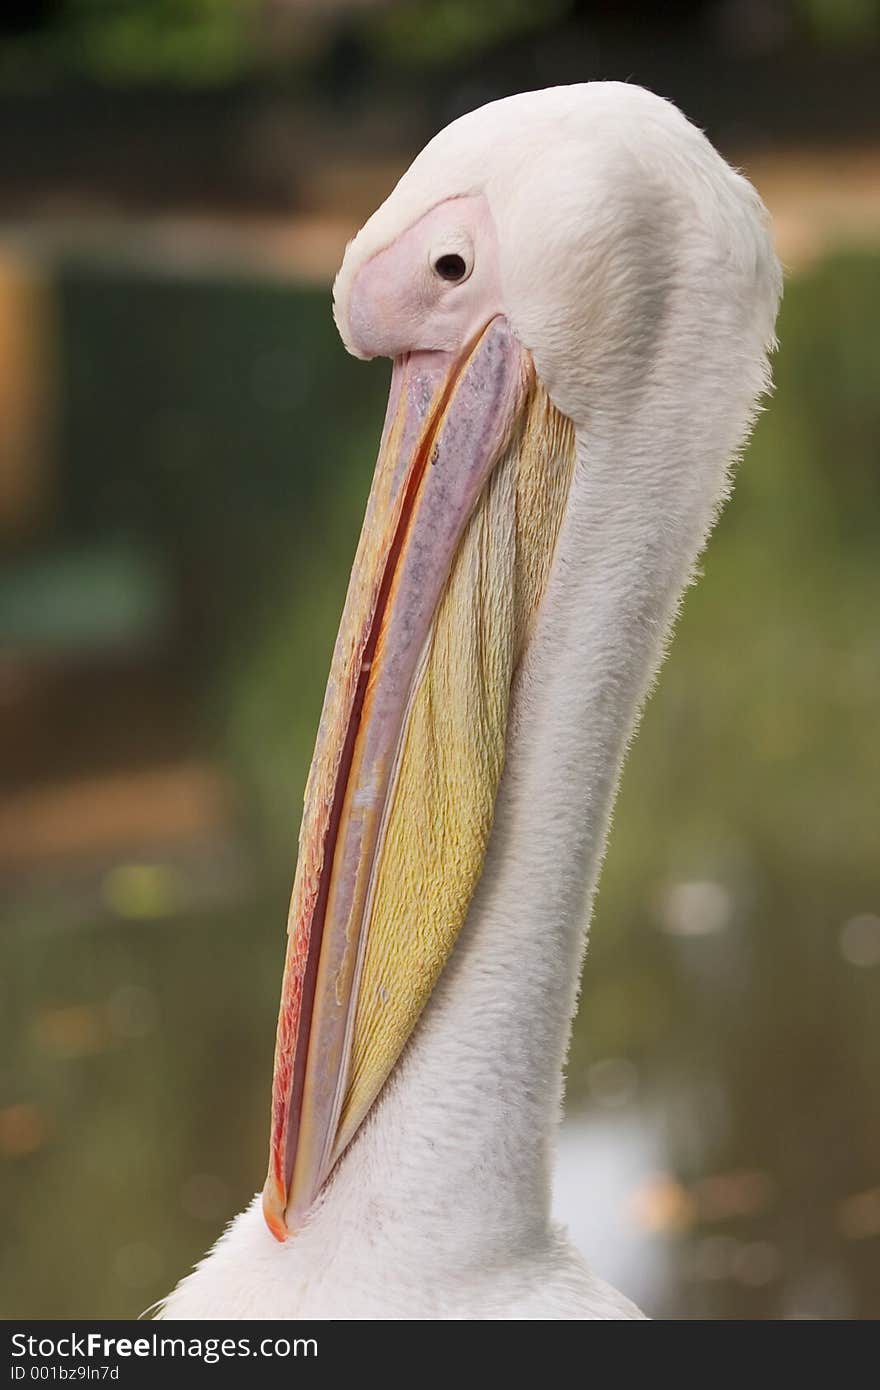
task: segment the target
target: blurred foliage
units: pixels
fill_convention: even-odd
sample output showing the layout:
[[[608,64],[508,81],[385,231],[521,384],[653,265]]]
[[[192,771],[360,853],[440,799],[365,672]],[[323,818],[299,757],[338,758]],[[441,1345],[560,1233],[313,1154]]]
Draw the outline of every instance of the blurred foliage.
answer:
[[[738,31],[773,36],[773,42],[859,50],[880,40],[879,0],[763,0],[757,8],[752,0],[681,0],[660,9],[646,0],[611,5],[585,0],[496,0],[488,6],[470,0],[37,0],[32,4],[12,3],[0,17],[0,82],[12,89],[75,79],[113,86],[219,87],[272,75],[295,77],[316,66],[339,63],[345,71],[353,53],[369,58],[378,69],[401,74],[479,60],[483,54],[543,33],[598,35],[631,43],[635,35],[664,34],[667,42],[677,37],[709,43],[735,42]]]
[[[38,78],[44,80],[69,74],[115,85],[133,85],[146,82],[199,86],[221,84],[239,78],[254,67],[258,49],[254,20],[258,0],[58,0],[53,4],[34,6],[31,23],[15,22],[0,54],[0,72],[11,85],[19,86]]]
[[[168,1289],[262,1180],[274,1021],[299,805],[336,624],[379,434],[388,371],[346,359],[331,325],[326,294],[250,282],[188,285],[76,266],[60,279],[66,495],[57,524],[79,546],[113,534],[162,559],[184,605],[176,652],[179,675],[199,690],[207,739],[247,790],[258,886],[222,894],[217,911],[185,908],[186,869],[162,870],[160,896],[120,891],[162,868],[112,868],[92,904],[77,887],[41,874],[40,895],[12,904],[3,932],[6,1115],[5,1316],[131,1315]],[[731,1237],[724,1221],[657,1234],[671,1249],[672,1272],[659,1314],[773,1316],[797,1306],[803,1279],[831,1280],[842,1315],[879,1315],[878,1235],[854,1238],[841,1223],[842,1203],[876,1184],[880,1131],[874,1084],[880,1059],[879,967],[854,964],[841,949],[843,924],[880,909],[877,852],[880,745],[877,740],[880,474],[876,326],[880,312],[880,260],[853,256],[826,263],[788,285],[781,321],[776,394],[760,423],[717,531],[626,770],[595,917],[569,1071],[570,1105],[607,1103],[609,1059],[624,1063],[636,1089],[623,1108],[652,1118],[670,1171],[686,1181],[740,1168],[762,1174],[769,1199],[732,1229],[778,1252],[779,1271],[760,1288],[715,1277],[693,1283],[688,1251],[696,1240]],[[703,912],[682,917],[682,890]]]
[[[465,57],[469,58],[495,46],[501,41],[549,28],[572,9],[570,0],[549,0],[537,5],[534,0],[498,0],[492,5],[479,5],[470,0],[412,0],[407,4],[396,4],[382,7],[368,34],[372,46],[389,62],[407,66],[411,64],[441,66]]]
[[[856,46],[867,41],[875,40],[880,32],[880,3],[876,0],[795,0],[794,9],[807,34],[820,42],[840,46]]]

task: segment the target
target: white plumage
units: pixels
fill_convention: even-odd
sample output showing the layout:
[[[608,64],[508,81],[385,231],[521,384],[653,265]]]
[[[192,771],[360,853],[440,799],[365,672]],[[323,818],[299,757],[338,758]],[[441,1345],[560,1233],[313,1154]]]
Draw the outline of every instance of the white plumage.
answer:
[[[556,405],[576,425],[575,471],[547,590],[514,688],[505,764],[485,866],[457,944],[412,1038],[364,1124],[324,1188],[304,1229],[282,1245],[271,1238],[255,1203],[237,1219],[203,1262],[166,1300],[164,1318],[626,1318],[642,1316],[629,1301],[594,1277],[549,1216],[553,1153],[562,1097],[562,1076],[590,910],[622,759],[661,658],[685,586],[728,487],[729,467],[743,444],[767,376],[781,278],[759,198],[672,105],[634,86],[598,83],[531,93],[494,103],[455,122],[431,142],[348,250],[336,287],[336,316],[348,344],[358,349],[347,313],[357,270],[445,199],[485,194],[497,232],[502,307]]]

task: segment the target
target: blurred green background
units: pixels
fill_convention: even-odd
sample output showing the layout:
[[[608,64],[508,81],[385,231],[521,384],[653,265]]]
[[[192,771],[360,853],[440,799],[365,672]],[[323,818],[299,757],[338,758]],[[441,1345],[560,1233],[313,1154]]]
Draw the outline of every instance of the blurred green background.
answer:
[[[771,208],[788,271],[774,396],[760,422],[626,770],[595,919],[569,1073],[557,1205],[595,1266],[658,1317],[877,1317],[880,1313],[880,833],[880,628],[880,391],[880,119],[874,94],[880,18],[875,0],[647,4],[354,0],[48,0],[5,7],[0,23],[0,742],[2,1316],[133,1316],[170,1287],[263,1181],[274,1026],[301,790],[381,422],[389,370],[347,359],[330,320],[328,287],[345,242],[431,132],[459,112],[512,90],[599,77],[629,77],[674,98],[755,181]]]

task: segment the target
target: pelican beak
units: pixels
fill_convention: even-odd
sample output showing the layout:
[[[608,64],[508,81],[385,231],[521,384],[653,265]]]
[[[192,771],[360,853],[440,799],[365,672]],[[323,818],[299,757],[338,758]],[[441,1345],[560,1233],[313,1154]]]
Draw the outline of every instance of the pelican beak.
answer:
[[[517,451],[535,382],[531,362],[502,317],[496,317],[462,357],[436,352],[412,353],[395,361],[385,428],[336,645],[305,798],[276,1045],[269,1170],[262,1200],[267,1224],[280,1241],[299,1229],[336,1162],[365,1117],[404,1047],[455,941],[482,865],[501,770],[520,591],[510,556],[517,500],[515,475],[500,500],[491,501],[500,462]],[[474,621],[473,603],[510,618],[486,645],[483,625]],[[487,568],[487,544],[495,557]]]

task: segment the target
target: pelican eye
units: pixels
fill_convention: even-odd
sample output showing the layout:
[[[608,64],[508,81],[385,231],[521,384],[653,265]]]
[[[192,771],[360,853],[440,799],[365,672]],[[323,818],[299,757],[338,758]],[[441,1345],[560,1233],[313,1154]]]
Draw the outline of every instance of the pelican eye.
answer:
[[[456,253],[450,253],[439,256],[434,263],[434,269],[440,278],[449,282],[456,282],[464,279],[467,269],[466,262],[462,256]]]

